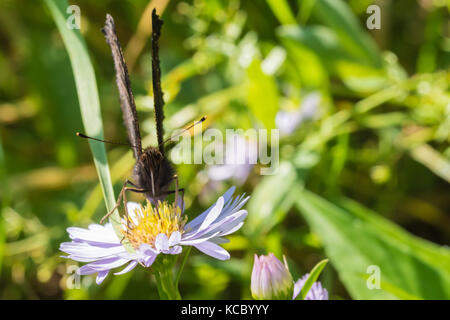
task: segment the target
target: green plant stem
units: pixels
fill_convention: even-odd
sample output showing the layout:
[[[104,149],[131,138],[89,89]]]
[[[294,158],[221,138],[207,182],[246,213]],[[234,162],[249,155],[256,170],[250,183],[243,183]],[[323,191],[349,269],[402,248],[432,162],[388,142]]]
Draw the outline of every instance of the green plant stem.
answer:
[[[187,261],[187,259],[189,255],[192,248],[193,247],[189,246],[184,256],[180,267],[176,276],[175,285],[178,291],[179,278],[180,279],[182,272]]]
[[[161,300],[168,300],[167,294],[165,292],[162,287],[161,280],[161,278],[158,272],[155,272],[154,274],[155,276],[158,293]]]
[[[156,271],[155,273],[156,280],[157,282],[158,290],[161,299],[176,300],[181,300],[181,296],[175,284],[171,270],[172,269],[167,269],[165,270]],[[161,288],[164,293],[162,296],[159,288]]]

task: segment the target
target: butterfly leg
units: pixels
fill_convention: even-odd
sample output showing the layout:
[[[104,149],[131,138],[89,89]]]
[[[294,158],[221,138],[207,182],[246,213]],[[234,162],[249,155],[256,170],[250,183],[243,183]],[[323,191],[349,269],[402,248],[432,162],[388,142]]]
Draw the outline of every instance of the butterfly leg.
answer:
[[[176,186],[175,187],[175,204],[178,200],[178,192],[180,191],[182,192],[181,205],[181,212],[183,212],[184,208],[184,187],[183,189],[179,189],[179,184],[178,175],[175,174],[173,178],[175,181]]]
[[[124,184],[120,192],[115,205],[105,216],[104,215],[100,221],[100,224],[104,224],[103,223],[108,217],[112,215],[112,214],[120,205],[124,190],[129,181],[128,178],[124,183]]]
[[[182,194],[181,200],[182,198],[181,204],[182,208],[181,206],[182,213],[184,209],[184,188],[179,188],[179,182],[178,177],[179,176],[175,175],[171,178],[176,181],[175,182],[176,185],[175,190],[171,190],[166,192],[165,195],[167,195],[175,193],[175,203],[177,202],[178,198],[178,192],[181,192]]]
[[[155,194],[155,190],[154,179],[153,172],[150,168],[150,172],[152,187],[152,191],[151,189],[153,198],[154,199],[156,195]]]
[[[126,191],[130,191],[138,193],[145,193],[149,191],[150,190],[141,189],[137,188],[125,187],[121,190],[123,190],[123,202],[125,210],[127,229],[127,234],[130,229],[130,225],[129,224],[130,222],[128,209],[127,202]],[[126,237],[122,238],[121,242],[125,239],[125,238]],[[135,185],[133,184],[132,184],[133,186]]]
[[[104,224],[103,223],[108,217],[112,215],[112,214],[120,205],[122,198],[123,196],[124,198],[125,191],[126,191],[130,188],[127,188],[127,184],[129,184],[136,187],[134,183],[131,181],[127,179],[124,183],[124,184],[120,192],[116,203],[114,207],[100,220],[100,224]]]

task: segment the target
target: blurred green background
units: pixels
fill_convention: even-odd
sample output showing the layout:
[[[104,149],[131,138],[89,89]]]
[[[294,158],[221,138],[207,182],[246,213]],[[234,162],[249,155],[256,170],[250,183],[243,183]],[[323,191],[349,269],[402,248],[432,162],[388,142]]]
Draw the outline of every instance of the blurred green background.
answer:
[[[200,213],[232,184],[253,197],[246,206],[250,215],[243,229],[230,237],[231,242],[225,246],[233,258],[223,263],[193,250],[180,283],[181,296],[192,299],[249,299],[253,254],[275,253],[279,258],[285,253],[295,279],[307,272],[322,258],[331,259],[320,278],[333,299],[450,299],[450,116],[449,67],[450,63],[449,2],[444,0],[413,0],[356,1],[326,0],[208,1],[86,0],[69,2],[81,8],[81,36],[86,43],[84,49],[94,68],[97,85],[85,81],[94,92],[98,89],[105,138],[115,141],[126,141],[110,52],[101,32],[106,13],[113,15],[129,69],[145,143],[155,143],[151,85],[150,10],[156,6],[164,21],[161,42],[161,58],[165,99],[165,134],[207,114],[206,128],[281,128],[280,169],[277,175],[262,176],[256,164],[245,179],[214,180],[205,165],[177,165],[190,218]],[[62,259],[58,244],[69,240],[65,228],[97,222],[107,212],[88,143],[76,137],[75,132],[84,131],[71,59],[55,23],[55,6],[67,8],[66,1],[1,0],[0,5],[0,299],[157,299],[156,285],[143,267],[121,276],[111,276],[99,287],[91,276],[82,277],[80,288],[71,288],[74,262]],[[108,162],[116,196],[134,164],[131,153],[127,148],[107,145]],[[366,8],[373,3],[381,8],[381,29],[368,30]],[[381,273],[381,289],[370,290],[366,284],[368,266],[377,265]],[[297,123],[282,122],[286,120],[298,119]]]

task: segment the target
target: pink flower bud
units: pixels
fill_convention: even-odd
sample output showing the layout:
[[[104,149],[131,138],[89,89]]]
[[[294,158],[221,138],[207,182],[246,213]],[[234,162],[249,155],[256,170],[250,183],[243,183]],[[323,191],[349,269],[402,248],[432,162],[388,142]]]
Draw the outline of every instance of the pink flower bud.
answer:
[[[289,271],[285,260],[285,265],[271,253],[267,256],[261,255],[259,258],[256,254],[252,273],[251,284],[251,290],[253,298],[259,300],[275,300],[292,299],[293,289],[293,279]]]

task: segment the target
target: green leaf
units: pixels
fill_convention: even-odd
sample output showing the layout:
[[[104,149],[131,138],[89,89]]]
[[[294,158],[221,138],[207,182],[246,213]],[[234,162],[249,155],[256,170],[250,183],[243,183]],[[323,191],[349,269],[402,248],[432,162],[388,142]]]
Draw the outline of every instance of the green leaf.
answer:
[[[296,300],[304,300],[306,297],[312,286],[317,280],[323,269],[328,262],[328,259],[324,259],[315,265],[315,266],[311,271],[300,292],[296,298]]]
[[[306,24],[306,23],[309,18],[313,8],[316,0],[299,0],[299,10],[298,15],[302,24]]]
[[[344,60],[364,63],[358,57],[347,51],[343,48],[335,31],[330,28],[322,26],[296,26],[290,25],[288,26],[280,26],[276,31],[277,35],[284,41],[288,40],[306,47],[310,49],[319,56],[328,70],[333,71],[336,61]]]
[[[361,27],[357,18],[352,12],[348,5],[343,0],[317,0],[313,10],[313,14],[319,21],[328,26],[335,31],[346,51],[362,59],[369,65],[373,67],[381,67],[381,56],[374,42],[371,38]]]
[[[255,237],[264,235],[283,219],[289,209],[293,204],[295,199],[293,194],[289,195],[293,185],[297,178],[296,171],[290,162],[282,162],[279,166],[279,170],[277,174],[266,176],[258,185],[252,193],[248,206],[249,215],[247,221],[244,225],[244,232],[248,235],[250,240],[255,240]]]
[[[345,199],[337,201],[338,205],[329,202],[314,193],[298,188],[297,207],[314,232],[318,234],[324,245],[326,254],[338,272],[340,278],[353,298],[358,299],[403,299],[407,298],[432,299],[450,299],[450,252],[448,248],[442,247],[412,235],[388,220],[352,201]],[[380,289],[369,289],[367,278],[369,266],[377,266],[380,271]]]
[[[344,83],[350,90],[366,94],[372,93],[380,90],[384,88],[390,84],[388,78],[386,74],[383,70],[373,68],[368,66],[355,63],[351,61],[338,61],[335,66],[336,73],[337,73]]]
[[[388,80],[384,70],[367,65],[365,57],[348,51],[342,45],[337,33],[330,28],[321,26],[308,26],[302,27],[289,25],[291,26],[282,26],[277,29],[278,36],[286,43],[290,43],[294,46],[307,48],[316,54],[320,59],[321,64],[325,67],[329,74],[339,76],[348,88],[354,91],[365,93],[380,90],[388,84]]]
[[[296,21],[294,15],[293,15],[288,3],[286,0],[266,0],[268,4],[275,16],[276,16],[280,23],[285,24],[296,24]]]
[[[326,70],[326,67],[315,51],[299,42],[288,38],[282,38],[283,43],[288,52],[287,59],[289,64],[288,68],[290,68],[297,73],[302,85],[307,87],[318,88],[328,87],[329,83],[328,74]]]
[[[265,176],[253,191],[247,207],[249,212],[249,215],[243,229],[252,241],[259,241],[259,237],[263,237],[284,219],[289,210],[295,203],[297,196],[297,191],[295,187],[303,184],[309,174],[310,169],[316,165],[320,159],[320,154],[314,151],[304,149],[299,147],[291,157],[291,161],[283,161],[279,164],[278,171],[272,175]]]
[[[94,70],[84,41],[78,29],[69,29],[66,24],[67,17],[66,10],[69,4],[64,0],[44,0],[51,12],[53,18],[61,35],[69,56],[76,85],[77,92],[85,133],[98,139],[103,139],[103,129],[99,98]],[[114,192],[111,180],[104,144],[93,141],[89,141],[90,148],[93,155],[95,165],[104,197],[107,210],[111,210],[114,206],[115,202]],[[110,218],[117,234],[121,236],[120,218],[117,209]]]
[[[264,73],[261,68],[261,61],[255,58],[247,70],[248,81],[247,92],[247,103],[255,117],[261,121],[268,130],[275,128],[275,119],[278,109],[279,95],[277,85],[273,77]]]

